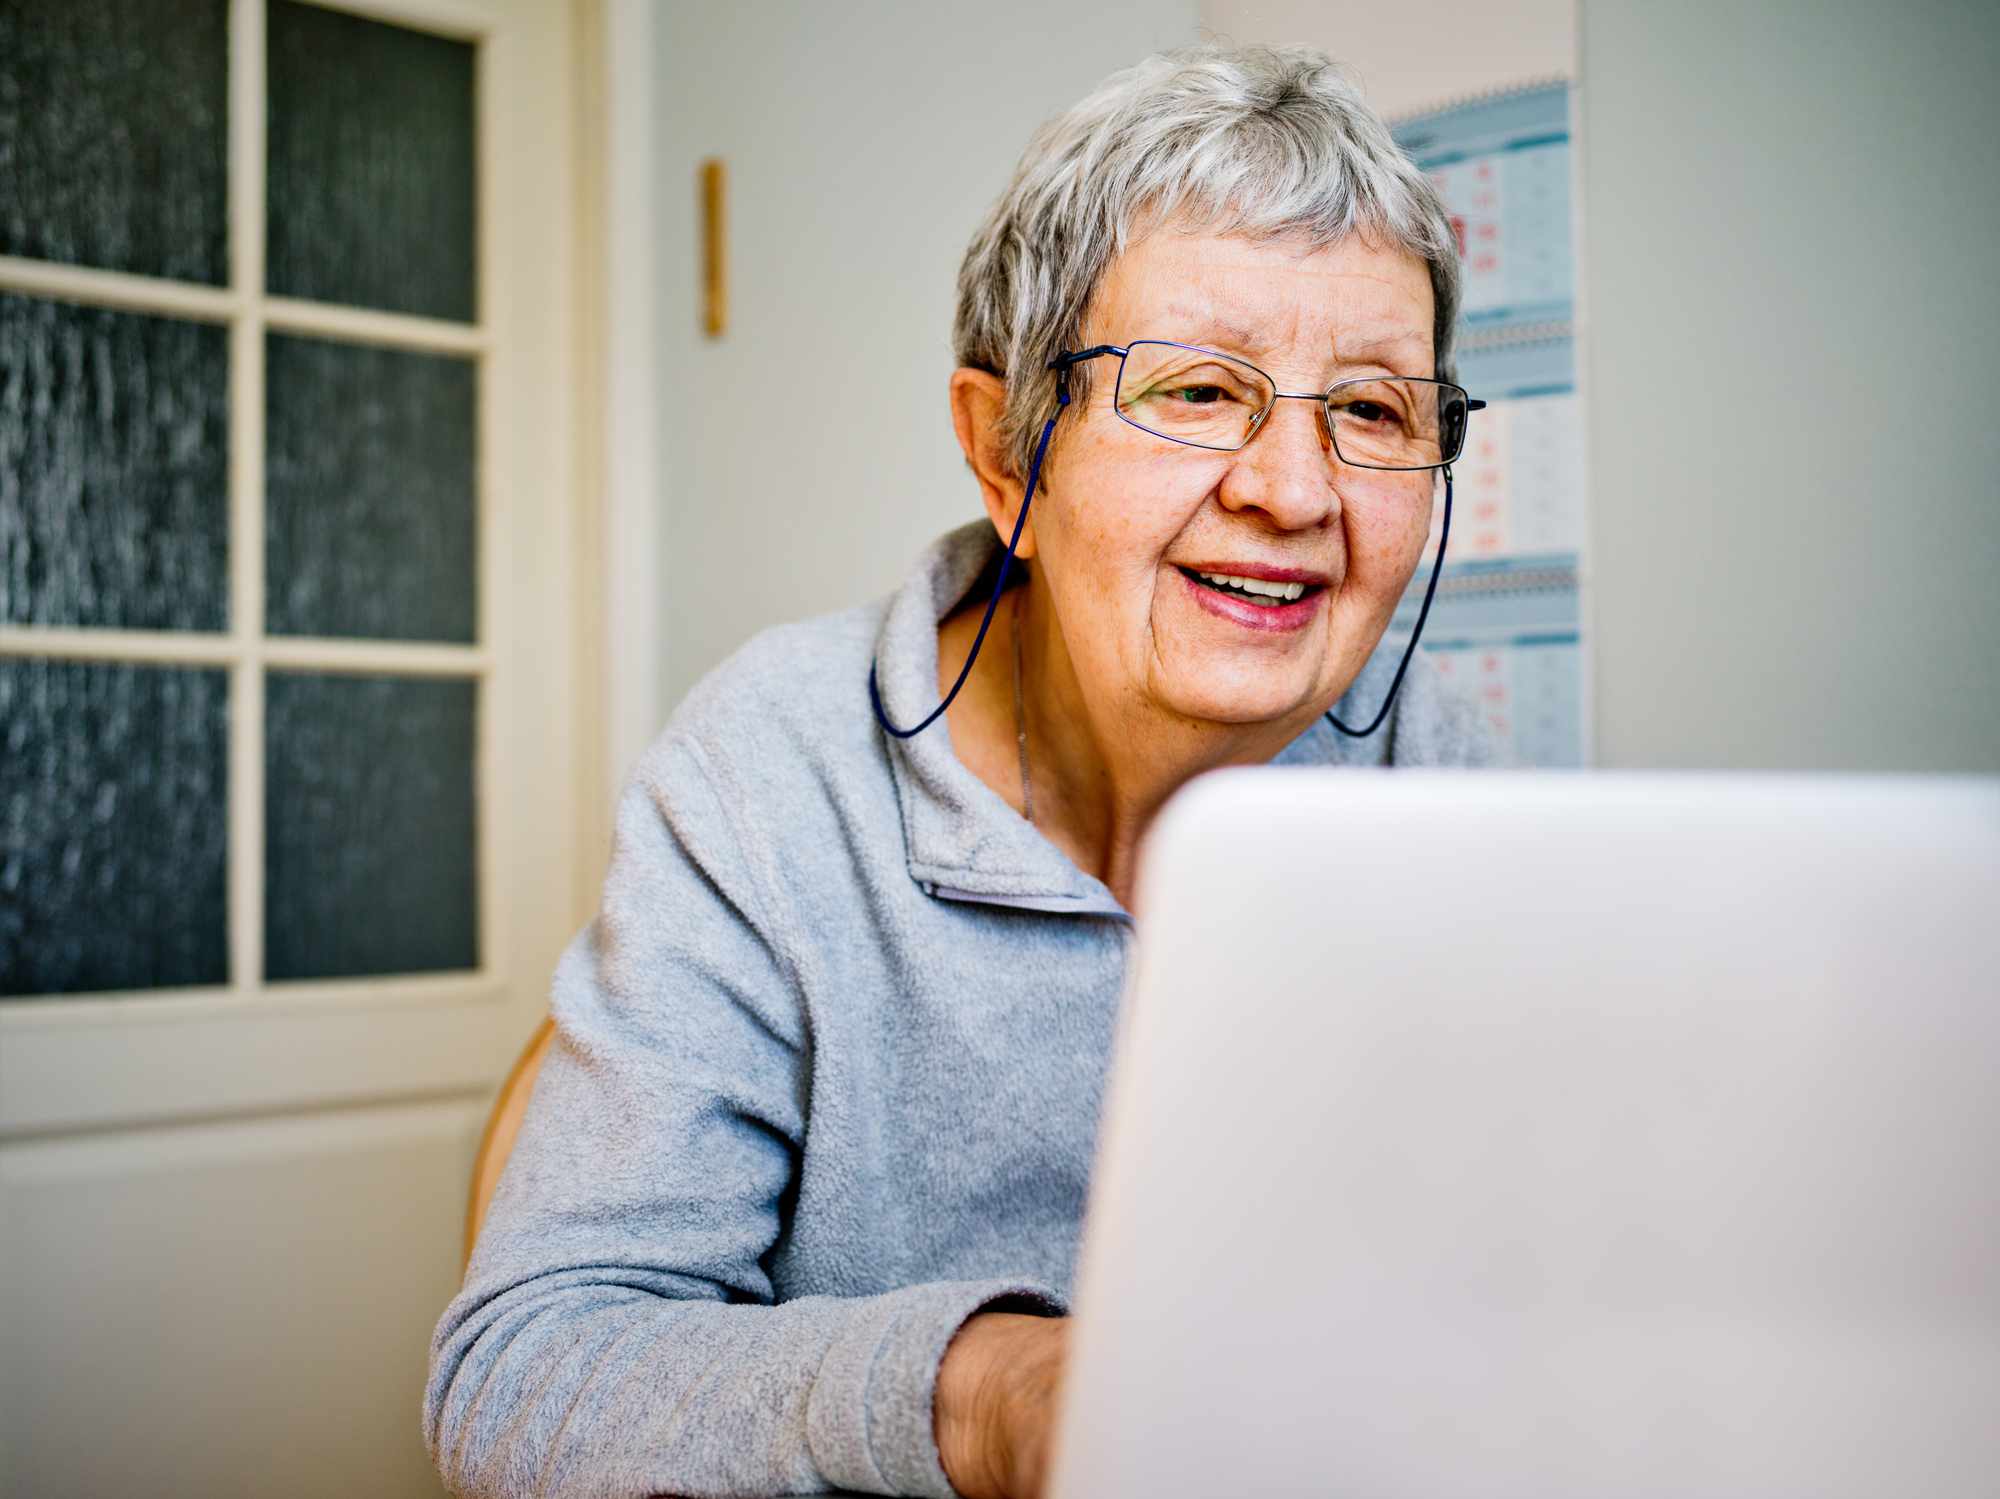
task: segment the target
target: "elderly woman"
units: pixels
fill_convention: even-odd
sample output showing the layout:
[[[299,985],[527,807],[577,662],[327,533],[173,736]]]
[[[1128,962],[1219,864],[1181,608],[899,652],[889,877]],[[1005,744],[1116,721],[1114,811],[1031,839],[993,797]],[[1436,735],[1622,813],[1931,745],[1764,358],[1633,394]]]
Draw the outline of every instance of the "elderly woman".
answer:
[[[625,790],[601,912],[565,955],[553,984],[558,1035],[467,1275],[434,1338],[425,1432],[447,1484],[461,1494],[1026,1494],[1039,1488],[1113,1018],[1133,937],[1136,859],[1147,827],[1174,790],[1209,768],[1245,764],[1463,764],[1483,758],[1472,711],[1447,696],[1423,658],[1376,648],[1424,553],[1440,471],[1456,453],[1469,403],[1444,375],[1457,286],[1454,238],[1437,195],[1325,57],[1305,51],[1203,49],[1155,58],[1119,76],[1039,133],[962,266],[950,407],[987,519],[940,538],[888,601],[761,634],[693,691]],[[1244,848],[1244,861],[1284,860],[1284,848]]]

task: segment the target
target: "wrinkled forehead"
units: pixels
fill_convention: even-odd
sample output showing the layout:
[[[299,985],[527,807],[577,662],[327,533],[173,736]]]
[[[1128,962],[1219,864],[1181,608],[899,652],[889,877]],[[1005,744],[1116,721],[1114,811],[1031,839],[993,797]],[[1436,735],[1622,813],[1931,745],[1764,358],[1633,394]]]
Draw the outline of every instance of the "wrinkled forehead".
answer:
[[[1356,235],[1323,247],[1296,242],[1164,229],[1133,242],[1108,265],[1088,321],[1094,339],[1158,338],[1206,346],[1246,357],[1278,374],[1316,375],[1328,364],[1382,364],[1403,374],[1429,374],[1432,360],[1434,299],[1428,266],[1416,255]]]

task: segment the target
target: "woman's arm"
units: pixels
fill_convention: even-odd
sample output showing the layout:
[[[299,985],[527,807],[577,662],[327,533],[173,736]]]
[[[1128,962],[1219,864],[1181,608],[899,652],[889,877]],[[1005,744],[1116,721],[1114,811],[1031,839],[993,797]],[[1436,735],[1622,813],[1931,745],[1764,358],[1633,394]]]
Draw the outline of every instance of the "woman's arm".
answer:
[[[933,1388],[944,1349],[969,1315],[1007,1296],[1046,1294],[1016,1281],[928,1283],[869,1297],[810,1296],[777,1304],[764,1260],[781,1230],[780,1203],[795,1173],[808,1092],[808,1037],[794,983],[763,938],[759,897],[735,856],[738,844],[691,747],[668,740],[648,756],[622,800],[602,911],[563,956],[553,988],[557,1032],[462,1290],[446,1311],[433,1340],[424,1434],[447,1486],[457,1495],[755,1495],[835,1489],[950,1496],[933,1435]]]

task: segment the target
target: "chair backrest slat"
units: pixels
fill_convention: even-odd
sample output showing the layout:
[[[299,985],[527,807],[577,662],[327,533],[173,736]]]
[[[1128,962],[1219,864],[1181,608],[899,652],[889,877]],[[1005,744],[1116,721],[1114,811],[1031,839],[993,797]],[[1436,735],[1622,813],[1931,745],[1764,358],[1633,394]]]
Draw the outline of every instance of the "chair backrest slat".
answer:
[[[554,1035],[553,1019],[545,1016],[513,1066],[500,1089],[488,1119],[474,1163],[465,1224],[464,1259],[468,1263],[496,1187],[511,1152],[538,1073]]]

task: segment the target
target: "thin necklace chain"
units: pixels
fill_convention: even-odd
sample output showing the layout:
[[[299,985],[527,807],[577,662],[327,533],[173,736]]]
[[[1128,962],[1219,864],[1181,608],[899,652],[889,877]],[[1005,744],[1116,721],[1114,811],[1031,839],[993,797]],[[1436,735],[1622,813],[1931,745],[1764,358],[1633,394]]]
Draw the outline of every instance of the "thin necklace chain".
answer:
[[[1022,683],[1022,596],[1027,591],[1024,585],[1017,590],[1012,612],[1013,658],[1013,689],[1024,818],[1033,825],[1034,819],[1027,728],[1025,718]]]

